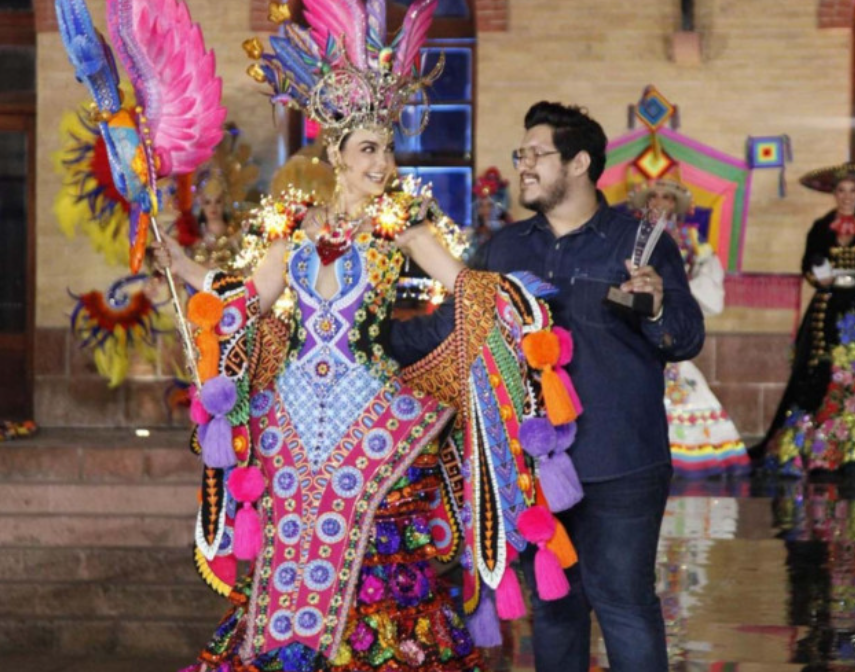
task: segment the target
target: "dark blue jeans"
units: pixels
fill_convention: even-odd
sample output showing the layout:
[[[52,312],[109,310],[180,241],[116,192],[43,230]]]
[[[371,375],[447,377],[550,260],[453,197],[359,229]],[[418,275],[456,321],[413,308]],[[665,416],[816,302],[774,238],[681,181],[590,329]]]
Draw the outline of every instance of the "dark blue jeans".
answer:
[[[659,600],[655,592],[655,566],[658,538],[667,500],[672,470],[670,465],[662,465],[610,481],[584,484],[585,498],[570,511],[559,514],[577,550],[579,562],[567,572],[571,585],[571,594],[561,600],[544,602],[532,591],[533,617],[533,641],[536,672],[589,672],[592,609],[596,615],[606,643],[610,672],[667,672],[668,666],[664,623]],[[520,557],[528,586],[534,586],[534,549],[529,549]]]

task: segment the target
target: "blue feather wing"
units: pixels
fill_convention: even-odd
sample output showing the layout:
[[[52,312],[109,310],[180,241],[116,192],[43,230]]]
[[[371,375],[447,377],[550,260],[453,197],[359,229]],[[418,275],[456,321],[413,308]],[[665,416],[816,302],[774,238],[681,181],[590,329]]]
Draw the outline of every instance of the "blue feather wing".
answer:
[[[94,27],[87,6],[83,0],[56,0],[55,5],[60,33],[66,50],[78,80],[85,84],[100,109],[112,113],[116,112],[121,106],[118,83],[119,79],[112,52],[101,35]]]

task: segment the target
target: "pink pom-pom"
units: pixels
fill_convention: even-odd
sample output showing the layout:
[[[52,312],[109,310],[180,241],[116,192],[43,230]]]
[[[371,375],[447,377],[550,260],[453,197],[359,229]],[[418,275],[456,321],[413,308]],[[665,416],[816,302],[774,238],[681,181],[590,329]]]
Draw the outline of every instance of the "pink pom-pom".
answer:
[[[496,591],[496,607],[499,618],[503,620],[512,620],[526,616],[526,610],[522,592],[516,572],[512,567],[508,566],[505,571],[499,584]]]
[[[519,531],[528,542],[536,544],[546,543],[551,539],[555,531],[556,522],[553,516],[547,508],[539,505],[534,505],[524,511],[518,518],[517,522]]]
[[[237,559],[244,560],[253,560],[261,550],[262,538],[261,522],[258,513],[252,505],[245,502],[236,514],[234,529],[234,554]]]
[[[569,594],[570,590],[569,582],[558,558],[555,553],[543,545],[537,552],[535,556],[535,576],[539,598],[547,601],[557,600]]]
[[[192,422],[198,425],[205,425],[211,418],[210,414],[205,409],[198,395],[198,391],[195,386],[191,388],[190,395],[190,408],[189,413]]]
[[[256,466],[236,467],[228,477],[228,488],[233,498],[239,502],[253,502],[259,498],[263,492],[265,487],[265,479],[260,469]]]
[[[553,327],[552,331],[558,338],[560,350],[560,354],[557,363],[558,365],[563,367],[570,363],[572,360],[574,349],[574,345],[571,333],[567,330],[561,327]]]

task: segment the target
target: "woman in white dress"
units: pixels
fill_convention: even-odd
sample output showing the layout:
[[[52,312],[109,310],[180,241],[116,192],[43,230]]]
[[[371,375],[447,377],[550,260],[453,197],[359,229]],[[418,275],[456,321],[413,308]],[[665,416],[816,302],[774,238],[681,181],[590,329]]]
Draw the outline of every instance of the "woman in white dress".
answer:
[[[742,474],[750,471],[750,461],[744,444],[736,427],[710,388],[698,367],[690,361],[667,364],[665,402],[668,415],[671,450],[675,474],[687,478],[700,478],[725,474]],[[697,227],[685,222],[692,207],[691,192],[674,179],[660,179],[646,184],[631,194],[630,205],[639,212],[639,216],[657,220],[663,216],[667,219],[666,229],[677,242],[684,257],[691,290],[706,316],[720,314],[724,307],[724,271],[719,259],[710,245],[700,241]]]

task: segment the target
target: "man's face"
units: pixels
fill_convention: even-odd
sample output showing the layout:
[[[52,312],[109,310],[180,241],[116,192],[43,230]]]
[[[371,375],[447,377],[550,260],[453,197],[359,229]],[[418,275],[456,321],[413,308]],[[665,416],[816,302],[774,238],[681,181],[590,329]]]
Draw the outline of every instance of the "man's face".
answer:
[[[526,131],[520,146],[522,156],[517,167],[520,178],[520,202],[523,207],[541,213],[548,213],[569,196],[568,172],[567,165],[562,162],[553,142],[552,126],[541,124]]]

